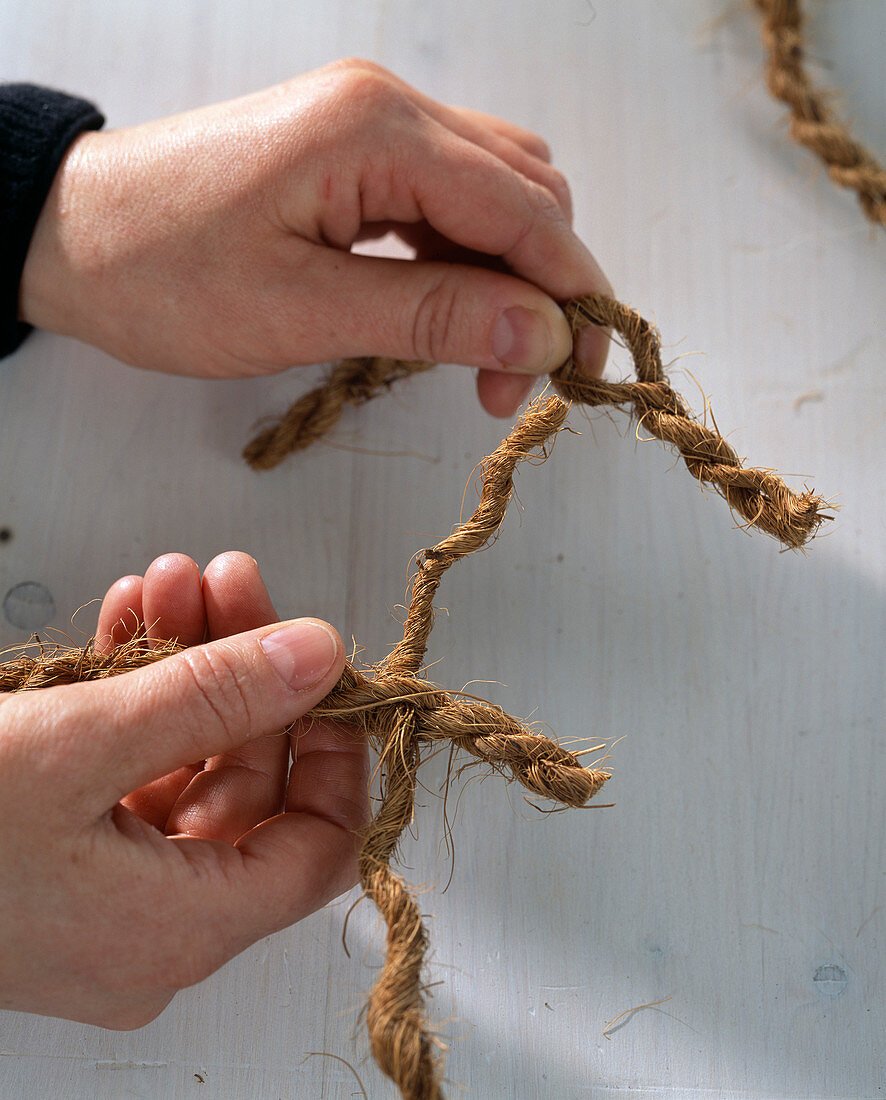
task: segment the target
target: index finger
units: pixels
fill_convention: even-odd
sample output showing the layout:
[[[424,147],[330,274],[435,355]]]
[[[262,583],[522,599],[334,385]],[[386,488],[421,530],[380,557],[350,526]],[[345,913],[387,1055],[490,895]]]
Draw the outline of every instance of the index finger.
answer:
[[[419,215],[446,238],[463,247],[503,259],[512,272],[537,286],[559,302],[590,293],[612,294],[612,289],[595,258],[572,230],[554,194],[539,183],[525,177],[490,152],[429,120],[423,138],[412,147],[402,175],[409,181],[411,199]],[[369,220],[417,221],[415,209],[405,210],[402,197],[392,194],[384,209],[363,212]]]

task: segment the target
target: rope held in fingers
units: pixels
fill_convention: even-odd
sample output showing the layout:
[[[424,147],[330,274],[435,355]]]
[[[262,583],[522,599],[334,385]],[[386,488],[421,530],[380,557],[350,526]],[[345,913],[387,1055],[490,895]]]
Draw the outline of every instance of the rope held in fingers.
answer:
[[[712,485],[749,527],[756,527],[791,548],[800,548],[811,539],[825,518],[825,500],[810,491],[795,493],[773,471],[746,467],[718,430],[695,419],[681,398],[669,385],[662,366],[660,337],[653,326],[627,305],[599,293],[572,300],[564,308],[575,335],[587,325],[595,325],[618,332],[633,357],[637,381],[611,382],[583,377],[573,357],[551,376],[559,392],[570,401],[592,407],[625,407],[649,433],[678,450],[691,474],[700,482]],[[244,449],[244,457],[255,469],[270,469],[291,453],[310,445],[329,430],[347,404],[363,404],[401,378],[430,369],[431,363],[380,359],[348,360],[333,369],[326,383],[300,398],[277,424],[264,430]]]
[[[534,453],[541,452],[562,426],[569,407],[554,396],[532,404],[500,446],[482,464],[483,483],[480,501],[472,516],[442,541],[419,554],[402,641],[367,676],[348,664],[334,690],[306,718],[331,718],[355,726],[370,741],[380,756],[382,783],[380,807],[360,838],[359,869],[364,892],[375,902],[387,926],[386,958],[368,1004],[367,1021],[374,1058],[407,1100],[440,1100],[440,1059],[427,1018],[423,976],[429,938],[418,906],[402,877],[391,868],[403,833],[412,820],[422,750],[448,742],[538,795],[575,807],[585,805],[608,779],[608,772],[583,767],[578,757],[492,704],[474,700],[429,683],[419,676],[433,624],[433,601],[443,575],[455,562],[487,545],[498,531],[514,488],[513,475],[518,464]],[[105,655],[91,648],[63,650],[35,643],[36,655],[24,651],[0,668],[0,692],[21,691],[108,677],[175,655],[180,649],[174,642],[155,645],[142,636]]]

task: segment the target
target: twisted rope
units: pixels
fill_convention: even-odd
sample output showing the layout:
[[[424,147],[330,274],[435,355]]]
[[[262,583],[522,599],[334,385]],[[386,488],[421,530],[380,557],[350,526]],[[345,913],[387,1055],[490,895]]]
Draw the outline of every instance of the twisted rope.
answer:
[[[767,82],[771,94],[787,105],[791,110],[790,133],[794,140],[812,151],[823,161],[833,182],[839,186],[855,190],[866,214],[872,221],[886,227],[886,171],[863,145],[853,138],[846,125],[833,113],[828,104],[829,95],[813,85],[806,71],[804,53],[804,15],[800,0],[754,0],[763,17],[762,36],[768,53]]]
[[[824,519],[822,498],[809,491],[797,495],[772,471],[747,467],[717,430],[695,420],[681,399],[666,380],[660,356],[660,339],[652,326],[638,314],[621,303],[604,296],[592,296],[566,304],[566,312],[575,335],[589,324],[611,327],[621,335],[633,358],[638,381],[617,383],[583,377],[573,358],[552,376],[555,385],[565,398],[590,406],[627,405],[638,422],[650,435],[678,449],[689,472],[701,483],[710,484],[745,521],[791,548],[801,548],[814,534]]]
[[[568,400],[592,407],[625,406],[652,435],[679,450],[689,471],[701,483],[711,484],[747,524],[771,535],[790,548],[799,548],[811,539],[826,516],[823,512],[826,502],[812,492],[795,493],[772,471],[744,467],[733,449],[716,430],[696,421],[678,394],[669,386],[662,367],[660,338],[654,328],[633,309],[605,295],[590,295],[568,302],[564,308],[575,335],[589,323],[617,331],[634,359],[637,381],[616,383],[584,378],[572,357],[552,376],[555,386]],[[431,364],[380,359],[347,361],[335,369],[325,383],[298,400],[276,426],[267,429],[244,450],[244,457],[254,468],[269,469],[295,450],[304,448],[322,436],[337,419],[346,403],[363,403],[401,377],[429,369]]]
[[[379,743],[384,770],[381,807],[364,833],[360,854],[360,873],[365,892],[375,902],[388,927],[386,961],[370,997],[367,1020],[375,1060],[408,1100],[437,1100],[441,1095],[438,1065],[425,1015],[425,996],[421,978],[428,940],[417,903],[389,864],[413,815],[417,768],[421,762],[421,742],[455,735],[455,742],[482,759],[505,767],[531,790],[549,797],[562,795],[569,805],[583,805],[607,779],[606,773],[585,771],[570,753],[533,734],[497,708],[445,701],[434,687],[405,700],[423,662],[433,621],[433,600],[444,572],[460,559],[486,545],[499,529],[513,490],[513,473],[518,463],[549,440],[563,424],[568,408],[554,396],[543,403],[533,403],[506,439],[484,463],[481,499],[472,516],[447,538],[419,555],[402,639],[378,667],[373,688],[391,691],[389,707],[372,713],[370,736]],[[364,684],[349,686],[351,707],[359,706]],[[434,715],[434,729],[428,722],[429,711]]]
[[[431,368],[433,363],[406,362],[384,358],[358,358],[343,361],[332,370],[325,384],[310,391],[294,403],[285,416],[262,431],[243,449],[243,457],[252,468],[266,470],[275,467],[289,454],[307,447],[327,433],[340,418],[345,405],[362,405],[401,378]]]
[[[421,552],[417,560],[403,638],[368,677],[348,664],[335,688],[306,718],[332,718],[358,726],[379,753],[382,773],[381,805],[361,837],[358,868],[365,893],[374,901],[387,925],[386,958],[368,1004],[367,1021],[373,1056],[407,1100],[441,1100],[440,1062],[426,1016],[423,971],[429,938],[417,904],[402,878],[390,868],[402,835],[412,820],[417,779],[423,747],[448,741],[536,794],[570,806],[582,806],[604,785],[609,773],[584,768],[576,756],[489,703],[472,701],[419,678],[433,622],[433,600],[444,572],[457,561],[487,545],[499,529],[514,487],[515,466],[534,452],[542,451],[562,425],[569,407],[557,397],[533,403],[499,447],[483,462],[481,499],[472,516],[438,544]],[[180,650],[175,642],[157,644],[140,637],[106,655],[91,649],[63,649],[36,642],[0,668],[0,691],[30,690],[110,676],[165,658]]]

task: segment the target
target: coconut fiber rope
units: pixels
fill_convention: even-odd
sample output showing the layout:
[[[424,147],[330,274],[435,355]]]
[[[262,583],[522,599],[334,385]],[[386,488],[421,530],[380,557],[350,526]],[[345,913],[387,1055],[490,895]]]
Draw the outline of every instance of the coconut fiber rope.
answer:
[[[436,1100],[441,1097],[439,1044],[432,1035],[426,1019],[423,974],[428,938],[417,903],[402,878],[390,868],[403,833],[413,820],[417,775],[425,748],[433,751],[448,743],[490,766],[493,771],[520,782],[530,793],[573,807],[585,805],[608,779],[608,772],[583,767],[578,757],[495,706],[437,686],[420,677],[433,620],[433,601],[444,572],[457,561],[487,545],[497,533],[514,489],[513,474],[518,464],[535,452],[546,458],[546,448],[562,425],[569,407],[555,396],[532,403],[508,436],[482,464],[482,496],[472,516],[438,544],[418,554],[403,637],[388,656],[366,674],[349,664],[333,691],[307,717],[338,719],[356,726],[379,753],[381,781],[380,807],[360,838],[359,867],[363,889],[379,908],[387,927],[386,958],[368,1004],[367,1023],[375,1060],[408,1100]],[[65,649],[34,642],[0,668],[0,692],[29,690],[115,675],[174,654],[179,648],[174,642],[155,645],[142,636],[106,655],[91,648]]]
[[[865,213],[872,221],[886,227],[886,171],[866,148],[853,138],[845,124],[834,113],[829,105],[833,95],[814,86],[805,70],[804,15],[800,0],[754,0],[763,17],[762,36],[768,54],[767,81],[770,93],[791,108],[790,132],[793,139],[813,152],[823,161],[833,182],[837,185],[855,190]]]
[[[514,488],[516,465],[533,454],[547,456],[547,448],[563,424],[570,406],[557,396],[533,401],[502,444],[482,464],[482,496],[472,516],[445,539],[417,555],[402,638],[387,657],[365,673],[348,664],[337,686],[310,715],[338,719],[357,726],[379,755],[381,790],[377,811],[360,838],[359,866],[363,891],[374,901],[386,924],[386,957],[366,1010],[370,1042],[375,1060],[408,1100],[439,1100],[442,1046],[428,1026],[423,975],[429,939],[418,905],[403,879],[392,868],[403,832],[412,823],[421,756],[446,744],[462,750],[537,795],[571,807],[586,805],[609,777],[605,771],[583,767],[578,757],[495,706],[431,684],[421,674],[433,621],[433,601],[445,571],[458,560],[487,546],[498,532]],[[823,522],[823,501],[812,493],[794,494],[771,471],[746,469],[717,430],[695,420],[664,377],[659,337],[652,326],[628,307],[606,296],[590,296],[568,303],[565,309],[575,335],[588,324],[615,329],[634,358],[636,381],[613,383],[583,378],[572,357],[553,375],[553,382],[567,400],[590,406],[625,406],[645,431],[676,448],[693,476],[715,488],[747,525],[758,527],[790,547],[801,547]],[[322,436],[337,420],[345,404],[362,404],[395,380],[432,365],[375,359],[350,361],[335,368],[328,383],[299,400],[282,422],[254,441],[245,453],[255,467],[267,468]],[[118,674],[173,654],[179,647],[138,638],[109,654],[33,644],[0,668],[0,691],[27,690]]]
[[[575,337],[587,324],[612,329],[622,338],[634,361],[636,380],[616,383],[583,377],[573,357],[551,376],[556,387],[567,400],[591,407],[625,406],[645,432],[676,448],[698,483],[712,485],[749,527],[756,527],[792,548],[800,548],[813,536],[825,518],[823,499],[808,491],[797,494],[770,470],[747,468],[718,430],[696,420],[669,384],[662,365],[660,337],[652,325],[623,303],[604,295],[591,295],[568,302],[564,308]],[[387,359],[350,359],[335,367],[324,384],[300,398],[278,422],[264,429],[243,451],[245,460],[256,469],[272,469],[289,454],[319,440],[336,422],[347,404],[361,405],[399,379],[433,366],[426,362],[411,363]]]

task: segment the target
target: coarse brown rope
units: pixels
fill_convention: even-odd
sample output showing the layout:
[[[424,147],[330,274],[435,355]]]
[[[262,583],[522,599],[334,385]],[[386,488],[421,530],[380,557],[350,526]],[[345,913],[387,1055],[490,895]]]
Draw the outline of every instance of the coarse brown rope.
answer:
[[[330,718],[357,725],[379,753],[382,782],[380,806],[361,838],[359,860],[361,883],[387,924],[386,958],[368,1005],[367,1020],[373,1057],[408,1100],[437,1100],[441,1097],[440,1062],[426,1019],[423,973],[428,937],[418,907],[402,878],[389,866],[405,829],[411,824],[422,748],[448,742],[520,783],[532,793],[574,807],[585,805],[608,779],[608,772],[583,767],[578,757],[489,703],[474,701],[419,678],[433,621],[433,600],[444,572],[455,562],[487,545],[497,534],[513,491],[514,468],[534,452],[542,452],[561,427],[569,407],[557,397],[532,403],[506,439],[482,464],[482,498],[471,517],[435,546],[419,553],[402,640],[368,677],[349,664],[335,688],[306,718]],[[35,654],[22,650],[14,660],[0,666],[0,692],[29,690],[115,675],[174,654],[179,648],[174,642],[153,646],[146,638],[137,638],[106,655],[92,649],[63,649],[34,642]]]
[[[403,698],[422,666],[433,621],[433,600],[444,572],[455,562],[485,546],[498,531],[513,491],[513,475],[517,464],[548,441],[563,424],[568,408],[553,396],[543,403],[535,402],[505,440],[483,464],[483,483],[480,502],[471,517],[447,538],[418,556],[403,637],[378,668],[374,685],[388,685],[394,693],[392,705],[371,714],[371,736],[380,748],[383,771],[381,806],[363,836],[359,858],[361,882],[383,916],[388,928],[386,960],[369,1001],[367,1019],[372,1050],[377,1063],[409,1100],[437,1100],[442,1094],[433,1040],[426,1024],[422,975],[428,939],[416,901],[389,865],[402,835],[412,820],[422,740],[433,740],[416,699]],[[602,786],[607,774],[575,767],[562,749],[541,748],[541,741],[497,709],[457,703],[463,734],[455,738],[456,743],[508,770],[532,791],[562,795],[570,805],[582,805]],[[351,705],[360,706],[358,694]]]
[[[568,303],[565,310],[575,336],[589,323],[613,328],[621,335],[634,360],[638,381],[617,383],[583,377],[573,358],[552,376],[557,389],[568,399],[591,406],[629,405],[640,426],[656,438],[677,448],[691,474],[701,483],[711,484],[748,526],[756,527],[791,548],[801,548],[815,533],[823,520],[824,499],[807,490],[797,495],[772,471],[747,467],[717,430],[694,419],[682,400],[667,382],[661,362],[660,340],[653,327],[636,312],[609,297],[595,296]]]
[[[384,358],[358,358],[344,361],[334,368],[323,385],[312,390],[296,401],[283,418],[271,424],[254,438],[243,451],[243,456],[254,469],[272,469],[289,454],[307,447],[327,433],[339,419],[345,405],[362,405],[401,378],[431,368],[433,363],[407,362]]]
[[[791,112],[790,133],[794,140],[812,151],[823,161],[833,182],[839,186],[855,190],[866,214],[872,221],[886,227],[886,171],[869,151],[852,136],[847,127],[832,111],[828,101],[834,96],[814,86],[806,71],[804,53],[804,14],[800,0],[754,0],[763,17],[762,36],[768,53],[767,82],[771,94],[789,106]]]
[[[677,448],[690,472],[701,482],[712,485],[749,527],[757,527],[792,549],[804,546],[827,516],[822,512],[827,503],[813,492],[794,493],[773,471],[743,467],[740,458],[715,428],[696,421],[676,392],[669,386],[661,363],[661,341],[655,329],[633,309],[611,297],[597,294],[573,300],[564,307],[575,335],[589,324],[614,329],[621,337],[634,359],[637,381],[615,383],[583,377],[573,357],[552,375],[555,386],[568,400],[590,406],[627,406],[643,428],[660,440]],[[254,468],[267,469],[279,463],[291,451],[301,449],[318,439],[338,417],[346,403],[364,403],[384,387],[414,371],[426,371],[431,364],[379,359],[347,361],[334,369],[327,382],[298,400],[274,428],[267,429],[246,448],[243,455]]]

